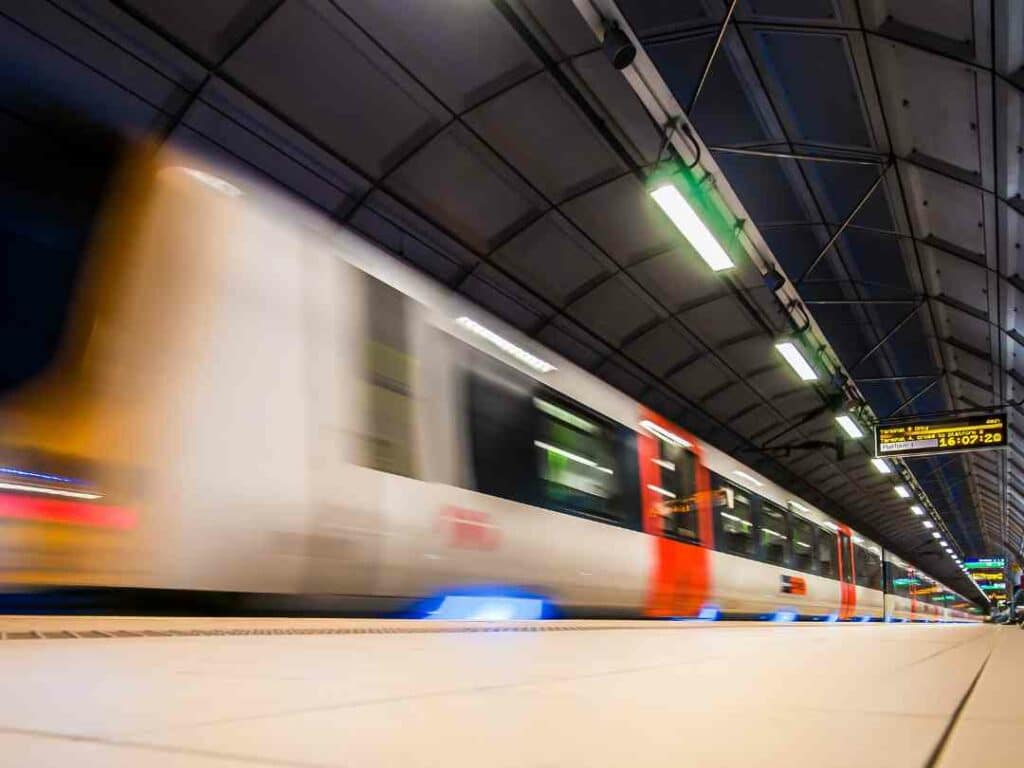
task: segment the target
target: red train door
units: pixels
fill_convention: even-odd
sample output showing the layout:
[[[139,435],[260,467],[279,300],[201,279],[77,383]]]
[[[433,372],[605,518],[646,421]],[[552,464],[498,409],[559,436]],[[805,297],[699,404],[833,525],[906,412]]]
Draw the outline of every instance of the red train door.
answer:
[[[853,553],[853,547],[849,528],[840,527],[837,544],[840,582],[840,606],[839,619],[850,619],[854,617],[856,607],[855,568]]]
[[[710,476],[703,463],[701,448],[694,438],[652,412],[644,411],[641,415],[641,427],[637,436],[644,532],[651,535],[652,562],[645,613],[651,616],[695,616],[702,609],[709,591],[710,549],[713,545]]]

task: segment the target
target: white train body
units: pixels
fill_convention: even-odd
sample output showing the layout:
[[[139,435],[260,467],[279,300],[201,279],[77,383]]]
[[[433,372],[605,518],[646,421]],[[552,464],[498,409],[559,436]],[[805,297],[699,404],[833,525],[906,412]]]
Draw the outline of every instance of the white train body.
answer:
[[[82,374],[61,370],[11,399],[1,435],[5,468],[22,470],[25,487],[0,496],[0,546],[8,551],[4,581],[16,585],[108,585],[257,594],[326,595],[376,610],[399,610],[429,598],[434,608],[453,596],[513,595],[508,605],[543,605],[565,613],[667,616],[771,616],[776,618],[949,620],[968,615],[937,603],[883,592],[881,548],[743,464],[702,442],[346,229],[250,187],[242,197],[224,197],[186,174],[163,172],[147,194],[142,225],[123,260],[124,283],[104,310],[108,331],[91,340],[87,397]],[[549,495],[544,503],[527,503],[513,482],[505,494],[494,492],[507,453],[510,476],[530,468],[519,447],[527,423],[547,425],[533,436],[541,478],[524,483]],[[99,499],[37,499],[32,487],[51,487],[46,469],[79,461]],[[609,436],[607,466],[540,437],[571,432],[573,441]],[[649,479],[685,471],[661,457],[670,448],[693,466],[691,494],[672,493]],[[487,432],[508,410],[478,404],[502,401],[547,411],[508,421],[509,435]],[[555,368],[545,373],[475,329],[482,327]],[[111,530],[85,531],[103,504],[123,513]],[[665,448],[665,433],[691,445]],[[634,467],[623,468],[631,442]],[[138,480],[125,482],[126,465]]]

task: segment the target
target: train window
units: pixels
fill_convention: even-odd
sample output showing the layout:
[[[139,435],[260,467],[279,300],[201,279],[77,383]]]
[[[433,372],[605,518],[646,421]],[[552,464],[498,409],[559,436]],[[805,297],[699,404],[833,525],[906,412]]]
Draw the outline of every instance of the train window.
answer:
[[[852,552],[851,539],[848,534],[840,532],[839,537],[841,554],[840,561],[842,569],[842,580],[849,584],[854,584],[856,566],[852,559]]]
[[[412,379],[413,369],[408,329],[408,299],[399,291],[368,275],[364,275],[366,288],[366,404],[367,408],[366,431],[363,442],[363,464],[374,469],[407,476],[414,476]]]
[[[655,492],[664,497],[658,504],[662,515],[664,536],[692,542],[699,542],[699,518],[696,497],[696,478],[697,462],[694,454],[685,448],[662,439],[656,439],[658,446],[658,457],[651,460],[658,466],[659,480]]]
[[[912,580],[909,576],[905,568],[895,563],[890,563],[890,576],[891,580],[890,587],[890,591],[896,595],[905,597],[909,596],[911,583],[913,581],[915,585],[917,580]]]
[[[529,391],[510,381],[502,381],[472,372],[467,378],[467,398],[469,414],[469,429],[474,489],[487,494],[525,503],[536,503],[535,486],[536,482],[533,410]]]
[[[858,546],[854,548],[857,552],[856,569],[857,583],[871,589],[881,590],[881,583],[882,579],[880,554],[872,549]]]
[[[837,539],[836,535],[833,531],[822,529],[818,529],[818,556],[819,574],[826,577],[834,579],[838,578],[837,547]]]
[[[721,523],[722,537],[722,547],[724,551],[749,557],[754,555],[754,542],[751,502],[750,497],[744,492],[726,485],[723,501],[716,505]]]
[[[685,448],[661,439],[656,440],[659,447],[659,456],[654,461],[659,465],[662,482],[661,487],[675,495],[679,499],[685,499],[693,497],[696,492],[696,472],[697,464],[694,454]]]
[[[537,436],[534,442],[542,505],[556,510],[573,512],[619,522],[623,516],[620,508],[621,484],[615,454],[615,427],[604,420],[552,396],[546,395],[532,399],[536,410]]]
[[[813,536],[814,526],[808,521],[796,515],[791,515],[793,567],[803,571],[810,572],[814,570],[814,540]]]
[[[786,547],[788,539],[788,523],[785,511],[769,503],[763,502],[761,508],[759,531],[760,531],[760,548],[764,561],[779,565],[786,565]]]

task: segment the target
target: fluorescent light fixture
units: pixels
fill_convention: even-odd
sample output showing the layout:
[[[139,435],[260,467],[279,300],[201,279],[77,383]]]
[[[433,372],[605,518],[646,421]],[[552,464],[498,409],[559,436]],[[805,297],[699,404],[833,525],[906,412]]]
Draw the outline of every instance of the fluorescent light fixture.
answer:
[[[896,485],[894,489],[897,495],[901,498],[910,498],[911,495],[910,492],[906,486],[901,484],[902,485]]]
[[[854,419],[848,415],[844,414],[836,417],[836,422],[841,426],[848,436],[854,439],[859,439],[863,437],[864,433]]]
[[[653,458],[652,462],[661,467],[669,471],[675,471],[676,466],[673,462],[665,460],[658,458]]]
[[[676,494],[658,486],[651,484],[647,484],[647,488],[652,491],[658,494],[668,498],[676,498]]]
[[[934,527],[934,523],[930,520],[925,520],[924,519],[923,524],[925,528],[930,529]]]
[[[923,508],[919,505],[912,505],[910,508],[914,515],[919,516],[923,516],[924,512]]]
[[[483,326],[465,315],[454,320],[457,324],[489,342],[504,352],[530,368],[540,373],[549,373],[557,368]]]
[[[609,474],[613,474],[613,470],[601,466],[596,462],[590,459],[554,446],[544,442],[535,440],[534,445],[542,449],[563,457],[580,464]]]
[[[182,173],[223,195],[234,198],[242,196],[243,194],[242,190],[224,179],[220,177],[198,169],[180,166],[168,169]]]
[[[940,545],[945,546],[947,546],[947,542],[944,539],[940,538],[939,537],[939,541]]]
[[[801,353],[794,342],[787,341],[775,344],[775,347],[794,370],[802,381],[814,381],[818,379],[818,375]]]
[[[889,464],[883,459],[875,457],[871,459],[871,463],[880,474],[889,474],[893,472]]]
[[[940,533],[936,531],[932,531],[932,537],[936,539],[940,539],[941,537]]]
[[[762,487],[764,484],[756,478],[745,472],[741,470],[733,470],[732,474],[744,480],[757,486],[758,487]]]
[[[730,269],[735,266],[729,256],[704,222],[673,183],[667,181],[649,191],[650,195],[673,223],[684,237],[714,272]]]
[[[665,441],[685,448],[692,448],[692,443],[678,435],[668,430],[649,420],[641,420],[640,426]]]
[[[789,504],[794,508],[799,511],[806,513],[811,511],[810,509],[799,502],[795,500],[789,500]]]
[[[88,500],[93,500],[102,498],[102,494],[91,493],[49,488],[41,486],[17,483],[0,482],[0,490],[5,490],[54,496]]]

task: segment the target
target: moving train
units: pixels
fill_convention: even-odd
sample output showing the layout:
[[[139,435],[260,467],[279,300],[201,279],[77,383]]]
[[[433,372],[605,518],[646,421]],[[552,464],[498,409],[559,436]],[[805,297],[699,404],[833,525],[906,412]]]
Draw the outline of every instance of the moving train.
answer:
[[[402,612],[441,618],[512,619],[558,615],[847,620],[957,620],[969,618],[968,602],[840,522],[489,315],[347,229],[244,178],[165,151],[128,163],[100,225],[69,312],[65,342],[47,371],[0,403],[0,581],[6,589],[76,586],[206,591],[243,596],[319,595],[342,611]]]

